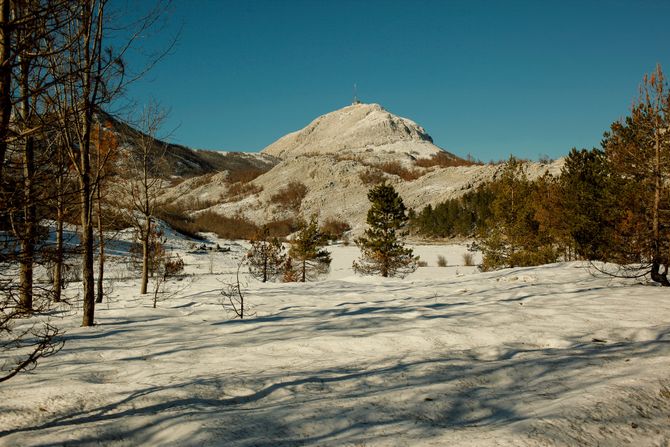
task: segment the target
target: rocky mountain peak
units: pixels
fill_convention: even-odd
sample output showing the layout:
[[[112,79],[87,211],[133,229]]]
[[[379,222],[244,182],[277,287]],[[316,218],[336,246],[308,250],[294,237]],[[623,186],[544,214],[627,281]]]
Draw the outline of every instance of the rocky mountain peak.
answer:
[[[288,134],[263,149],[263,153],[283,158],[290,158],[301,155],[343,153],[368,154],[372,152],[376,155],[380,153],[407,154],[415,158],[425,158],[443,150],[433,144],[433,140],[423,127],[409,119],[397,116],[386,110],[378,104],[355,103],[345,107],[318,117],[302,129]]]

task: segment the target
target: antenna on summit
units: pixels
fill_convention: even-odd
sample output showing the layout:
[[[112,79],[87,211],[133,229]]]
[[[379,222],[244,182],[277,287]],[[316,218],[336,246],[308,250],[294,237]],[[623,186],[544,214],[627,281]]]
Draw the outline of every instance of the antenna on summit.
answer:
[[[353,100],[352,105],[360,104],[362,102],[358,99],[357,94],[357,86],[355,82],[353,85]]]

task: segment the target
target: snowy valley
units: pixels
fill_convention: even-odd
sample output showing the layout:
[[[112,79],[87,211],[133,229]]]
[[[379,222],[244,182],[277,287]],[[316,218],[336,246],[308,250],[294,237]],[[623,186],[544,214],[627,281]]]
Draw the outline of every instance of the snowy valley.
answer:
[[[67,303],[53,308],[47,315],[65,329],[63,350],[39,363],[38,368],[3,384],[0,406],[0,446],[105,445],[351,446],[512,445],[666,445],[670,387],[666,373],[670,355],[670,303],[660,289],[632,280],[618,280],[598,274],[588,263],[576,262],[482,273],[463,264],[464,244],[415,245],[415,250],[428,264],[404,279],[357,276],[350,265],[359,254],[356,246],[329,245],[333,260],[330,275],[317,283],[263,283],[244,275],[242,285],[254,315],[239,321],[223,308],[222,284],[232,279],[247,242],[210,239],[209,247],[220,246],[231,251],[198,250],[200,243],[171,234],[167,245],[185,259],[185,275],[171,279],[155,310],[150,297],[138,295],[138,282],[124,265],[112,265],[108,278],[111,293],[97,309],[95,327],[80,327],[81,290],[73,283],[66,291]],[[437,256],[445,256],[446,267],[437,267]]]

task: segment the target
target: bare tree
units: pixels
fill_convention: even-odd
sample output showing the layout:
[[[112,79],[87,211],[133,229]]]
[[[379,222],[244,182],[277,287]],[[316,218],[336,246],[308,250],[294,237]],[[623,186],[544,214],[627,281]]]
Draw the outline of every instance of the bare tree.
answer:
[[[165,117],[165,113],[153,102],[145,108],[139,123],[141,131],[136,134],[130,144],[127,155],[124,159],[122,173],[119,178],[118,184],[117,205],[126,216],[126,221],[132,224],[138,236],[142,251],[142,273],[140,287],[140,294],[147,294],[150,269],[150,242],[152,229],[156,214],[165,204],[165,200],[161,196],[165,182],[163,178],[166,170],[164,165],[166,146],[156,136]]]
[[[10,14],[10,0],[0,0],[0,185],[3,185],[3,169],[8,145],[8,141],[10,130],[10,123],[12,111],[12,74],[13,60],[12,47],[13,25]]]
[[[68,29],[67,36],[73,39],[73,43],[63,52],[54,55],[50,61],[50,69],[60,81],[54,87],[54,100],[64,143],[78,182],[80,205],[83,295],[83,326],[94,325],[95,303],[94,262],[94,225],[93,214],[99,183],[111,153],[103,157],[94,167],[92,163],[93,152],[92,142],[97,113],[121,93],[123,89],[133,78],[127,78],[123,57],[138,36],[154,25],[161,11],[160,4],[145,17],[136,22],[135,29],[129,31],[122,45],[116,48],[104,46],[110,30],[107,20],[109,0],[83,0],[79,2],[68,2],[69,14],[73,19]]]
[[[242,258],[238,263],[234,280],[230,282],[224,282],[221,292],[222,298],[221,305],[227,312],[230,308],[236,317],[243,319],[247,316],[252,316],[256,313],[249,313],[249,304],[245,301],[246,295],[244,289],[247,284],[242,283],[240,277],[240,272],[243,266],[247,262],[247,258]]]

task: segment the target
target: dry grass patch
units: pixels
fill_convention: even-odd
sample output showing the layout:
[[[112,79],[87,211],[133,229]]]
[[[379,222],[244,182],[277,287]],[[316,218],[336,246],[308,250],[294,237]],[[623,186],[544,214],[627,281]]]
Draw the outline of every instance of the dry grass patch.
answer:
[[[206,211],[197,215],[194,219],[195,226],[202,232],[212,232],[216,233],[218,237],[225,239],[250,239],[259,231],[259,227],[252,221],[241,215],[227,216],[221,215],[212,211]]]
[[[275,194],[271,198],[271,203],[276,204],[288,209],[298,212],[303,200],[307,194],[308,191],[306,186],[302,182],[292,181],[286,187],[282,188]]]
[[[474,262],[473,254],[471,253],[464,253],[463,256],[463,261],[465,266],[473,266],[475,265]]]
[[[346,232],[350,230],[351,226],[346,222],[333,217],[328,217],[324,222],[321,227],[321,232],[327,236],[329,240],[334,241],[342,239]]]
[[[230,171],[226,180],[231,183],[248,183],[260,176],[269,170],[255,167],[249,167],[249,168]]]
[[[230,185],[225,196],[225,200],[230,202],[234,201],[238,201],[244,198],[252,195],[257,194],[263,191],[263,187],[251,183],[237,182]]]
[[[388,173],[388,174],[397,176],[406,181],[412,181],[417,179],[423,175],[423,172],[416,170],[412,170],[404,167],[400,162],[396,161],[390,161],[384,163],[376,164],[375,167],[384,172]]]
[[[470,159],[463,159],[451,156],[443,152],[435,154],[430,158],[421,158],[415,160],[415,165],[422,168],[439,167],[455,167],[464,166],[481,165],[481,162]]]
[[[369,186],[373,186],[383,182],[385,178],[383,174],[379,169],[373,168],[369,168],[359,173],[359,177],[363,184]]]

